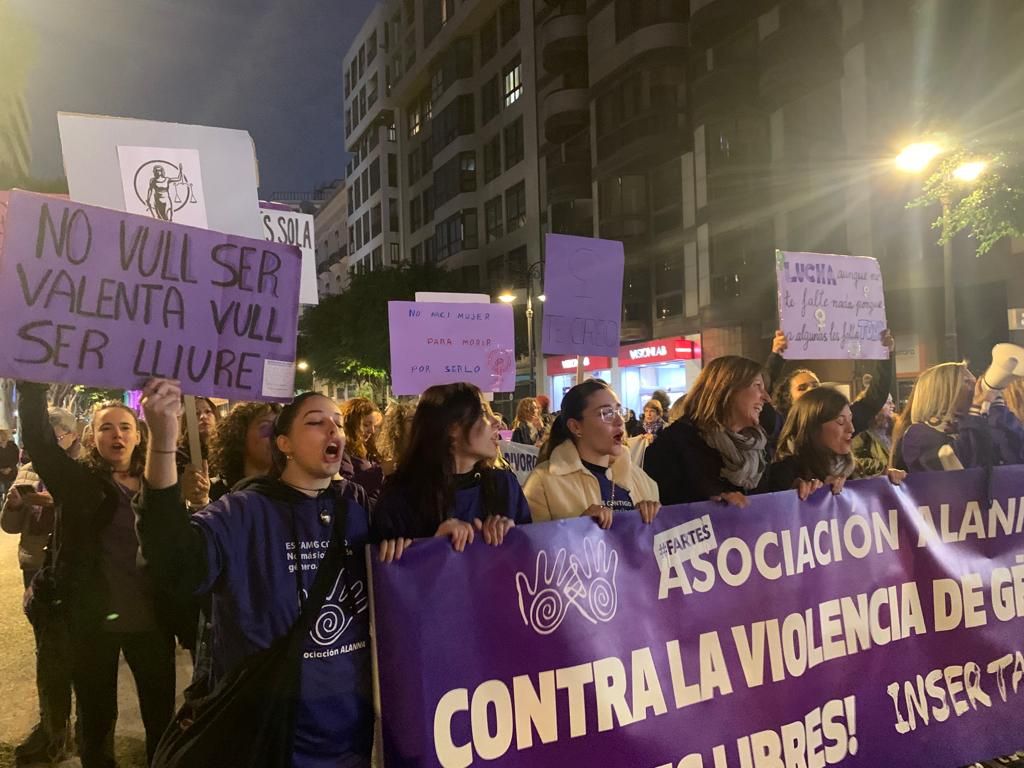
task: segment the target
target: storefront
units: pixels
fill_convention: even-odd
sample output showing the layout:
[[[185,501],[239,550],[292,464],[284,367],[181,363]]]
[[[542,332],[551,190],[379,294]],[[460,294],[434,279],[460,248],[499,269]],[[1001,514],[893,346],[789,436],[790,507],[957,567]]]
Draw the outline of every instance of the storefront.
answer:
[[[689,337],[670,337],[621,347],[618,359],[619,373],[619,394],[623,405],[633,410],[641,419],[643,405],[648,401],[655,390],[667,391],[670,403],[685,394],[701,370],[701,348],[699,335]]]
[[[576,382],[578,360],[577,356],[546,357],[546,366],[548,386],[548,395],[551,401],[551,413],[557,412],[560,408],[563,396]],[[611,383],[612,361],[611,357],[593,356],[584,356],[583,362],[584,371],[587,378],[599,378]]]

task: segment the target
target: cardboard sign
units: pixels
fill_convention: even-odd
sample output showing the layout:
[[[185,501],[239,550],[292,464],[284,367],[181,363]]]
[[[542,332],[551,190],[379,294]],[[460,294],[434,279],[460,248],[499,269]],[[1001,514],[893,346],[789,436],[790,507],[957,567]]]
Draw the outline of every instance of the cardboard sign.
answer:
[[[300,292],[300,303],[306,305],[318,305],[317,276],[316,272],[314,216],[280,208],[263,202],[259,208],[265,237],[270,242],[293,245],[299,248],[302,255],[302,268]]]
[[[0,262],[0,324],[10,332],[0,362],[0,377],[136,389],[153,376],[180,379],[183,392],[244,400],[286,400],[292,397],[301,255],[295,247],[219,233],[15,190],[10,196],[5,245]]]
[[[574,355],[585,354],[615,357],[619,352],[624,262],[624,252],[622,242],[564,235],[546,234],[545,239],[546,259],[544,281],[546,300],[544,307],[541,350],[544,355]]]
[[[888,359],[888,351],[881,342],[881,334],[887,327],[882,278],[878,262],[874,258],[838,255],[776,251],[776,265],[780,327],[787,337],[789,344],[787,356],[793,359]]]
[[[514,327],[511,307],[500,305],[405,302],[393,301],[388,304],[391,353],[392,388],[396,395],[419,395],[430,386],[463,381],[473,383],[485,392],[513,392],[515,387]]]
[[[190,224],[244,237],[263,238],[259,213],[257,164],[252,140],[247,131],[122,118],[65,113],[57,113],[64,164],[71,198],[77,202],[144,214],[158,220]]]
[[[527,478],[537,465],[539,449],[533,446],[511,442],[512,441],[503,437],[499,445],[502,456],[521,485],[525,484]]]

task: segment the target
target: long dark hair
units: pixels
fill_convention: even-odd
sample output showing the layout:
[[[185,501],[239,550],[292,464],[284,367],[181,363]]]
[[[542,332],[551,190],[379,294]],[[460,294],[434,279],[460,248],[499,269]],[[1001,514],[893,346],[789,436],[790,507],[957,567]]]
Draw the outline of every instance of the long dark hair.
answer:
[[[816,479],[824,481],[833,474],[838,463],[850,470],[853,460],[852,455],[845,456],[833,453],[817,444],[815,440],[823,425],[837,418],[850,402],[843,394],[830,387],[819,387],[806,393],[794,403],[788,414],[780,435],[776,455],[777,460],[794,457],[797,464],[799,476],[803,479]]]
[[[395,472],[388,481],[388,490],[398,489],[409,499],[417,519],[409,522],[412,530],[432,531],[448,518],[455,501],[454,441],[451,435],[452,426],[456,426],[465,438],[485,412],[481,391],[469,382],[431,386],[421,396],[415,412],[407,445]],[[486,462],[480,462],[475,469],[481,476],[485,516],[504,513],[503,500],[499,501],[490,481],[496,473]]]
[[[221,477],[230,489],[244,477],[246,437],[252,423],[268,414],[278,414],[282,407],[276,403],[254,402],[242,402],[236,404],[222,421],[218,422],[216,429],[210,440],[209,461],[210,473]]]
[[[276,443],[276,437],[289,434],[296,418],[304,402],[313,397],[327,397],[318,392],[310,391],[299,395],[281,409],[276,418],[274,424],[273,437],[271,441],[271,452],[273,463],[269,476],[279,479],[287,464],[287,457],[278,447]]]
[[[571,388],[563,397],[560,413],[553,424],[548,439],[541,448],[538,458],[538,463],[549,460],[554,449],[567,440],[574,440],[573,436],[568,427],[568,419],[581,420],[590,398],[595,393],[609,389],[606,383],[597,379],[589,379]]]

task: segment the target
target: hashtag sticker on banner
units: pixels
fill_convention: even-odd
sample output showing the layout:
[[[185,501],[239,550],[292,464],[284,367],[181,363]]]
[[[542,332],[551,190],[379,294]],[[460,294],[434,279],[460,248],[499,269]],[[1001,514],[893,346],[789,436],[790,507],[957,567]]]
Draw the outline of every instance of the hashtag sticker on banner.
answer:
[[[681,562],[715,549],[717,545],[713,526],[709,514],[699,518],[673,527],[655,535],[654,540],[654,553],[660,569],[664,570],[672,564]]]

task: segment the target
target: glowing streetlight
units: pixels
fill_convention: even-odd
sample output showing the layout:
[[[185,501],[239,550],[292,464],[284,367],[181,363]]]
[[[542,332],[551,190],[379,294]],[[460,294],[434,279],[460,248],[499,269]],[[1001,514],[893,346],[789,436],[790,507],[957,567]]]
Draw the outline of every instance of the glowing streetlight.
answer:
[[[905,147],[895,158],[895,163],[897,167],[906,172],[917,173],[923,171],[943,151],[941,146],[932,142],[916,142]]]
[[[953,172],[953,177],[962,182],[972,182],[978,179],[981,174],[986,170],[988,162],[979,160],[964,163],[957,167]]]
[[[296,366],[298,370],[304,372],[309,369],[309,364],[303,360],[299,360]]]
[[[545,302],[546,300],[546,296],[545,294],[541,294],[536,298],[541,302]]]
[[[499,301],[507,304],[511,304],[516,300],[516,296],[512,293],[507,290],[498,296]]]

